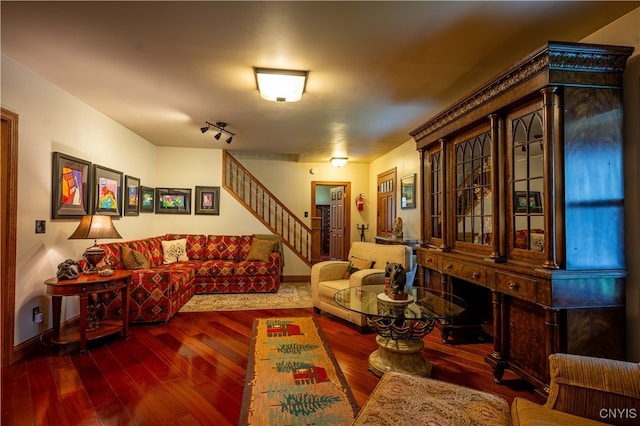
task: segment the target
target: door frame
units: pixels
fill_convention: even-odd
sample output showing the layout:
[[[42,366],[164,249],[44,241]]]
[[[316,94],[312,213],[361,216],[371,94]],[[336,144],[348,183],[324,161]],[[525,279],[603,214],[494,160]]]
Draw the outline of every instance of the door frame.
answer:
[[[316,188],[319,186],[327,186],[331,187],[340,186],[344,186],[345,190],[344,200],[345,198],[344,212],[345,216],[344,221],[345,226],[344,235],[344,242],[343,253],[348,254],[351,244],[351,182],[343,181],[311,181],[311,212],[315,212],[316,208]],[[312,246],[312,253],[314,249]]]
[[[1,237],[0,256],[1,283],[0,288],[0,331],[2,366],[7,366],[14,362],[15,292],[16,264],[17,198],[18,156],[18,115],[1,107],[1,116],[3,129],[6,123],[7,134],[2,136],[2,151],[0,157],[0,233]]]

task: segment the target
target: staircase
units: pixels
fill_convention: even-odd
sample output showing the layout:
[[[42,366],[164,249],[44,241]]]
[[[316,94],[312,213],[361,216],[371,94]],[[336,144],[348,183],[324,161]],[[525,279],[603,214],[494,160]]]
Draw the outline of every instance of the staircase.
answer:
[[[260,221],[275,234],[279,235],[287,246],[303,261],[310,267],[312,263],[312,254],[311,250],[312,230],[306,225],[252,175],[230,154],[224,149],[223,154],[223,186],[236,200],[242,204]]]

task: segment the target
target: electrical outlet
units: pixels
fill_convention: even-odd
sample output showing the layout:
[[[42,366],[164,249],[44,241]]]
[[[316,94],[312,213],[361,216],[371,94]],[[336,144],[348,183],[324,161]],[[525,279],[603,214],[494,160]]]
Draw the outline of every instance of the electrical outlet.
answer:
[[[33,322],[42,322],[42,317],[39,306],[34,308],[33,307],[32,318]],[[37,321],[38,318],[40,318],[40,321]],[[39,314],[41,315],[38,315]]]

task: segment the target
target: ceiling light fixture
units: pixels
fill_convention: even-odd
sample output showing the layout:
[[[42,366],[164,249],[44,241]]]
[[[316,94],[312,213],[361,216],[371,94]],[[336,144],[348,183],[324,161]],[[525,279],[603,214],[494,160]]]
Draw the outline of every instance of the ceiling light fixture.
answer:
[[[341,167],[345,165],[347,163],[348,159],[347,157],[332,157],[330,161],[331,165],[335,166],[336,167]]]
[[[295,102],[300,100],[305,90],[309,71],[305,71],[254,67],[254,72],[256,80],[257,88],[262,98],[270,101],[283,102]]]
[[[200,129],[202,133],[207,132],[212,126],[220,131],[213,137],[217,140],[220,140],[223,132],[228,134],[230,136],[226,139],[226,143],[229,144],[232,142],[235,133],[226,130],[227,123],[218,121],[214,124],[206,121],[207,126]]]

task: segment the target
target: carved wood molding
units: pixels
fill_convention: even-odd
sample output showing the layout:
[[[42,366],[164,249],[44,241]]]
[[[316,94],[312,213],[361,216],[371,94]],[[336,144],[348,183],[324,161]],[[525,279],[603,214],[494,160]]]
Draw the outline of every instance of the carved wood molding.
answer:
[[[499,75],[467,97],[463,99],[409,133],[417,142],[434,132],[453,122],[473,110],[508,91],[547,69],[567,71],[585,71],[619,73],[624,71],[627,59],[631,55],[633,48],[614,46],[605,46],[567,43],[550,42]]]

